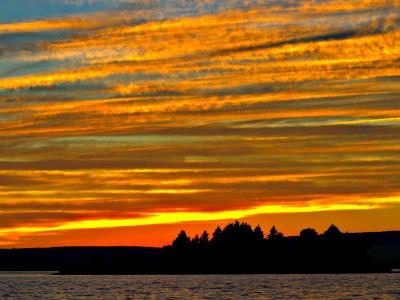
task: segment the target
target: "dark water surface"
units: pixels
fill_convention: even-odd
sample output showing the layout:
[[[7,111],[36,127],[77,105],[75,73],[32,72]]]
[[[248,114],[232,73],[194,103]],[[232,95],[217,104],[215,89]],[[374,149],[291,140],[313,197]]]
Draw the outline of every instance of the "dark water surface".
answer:
[[[166,275],[95,276],[57,276],[40,273],[0,273],[0,299],[188,299],[192,300],[201,299],[354,299],[400,299],[400,273],[386,274],[357,274],[335,275]]]

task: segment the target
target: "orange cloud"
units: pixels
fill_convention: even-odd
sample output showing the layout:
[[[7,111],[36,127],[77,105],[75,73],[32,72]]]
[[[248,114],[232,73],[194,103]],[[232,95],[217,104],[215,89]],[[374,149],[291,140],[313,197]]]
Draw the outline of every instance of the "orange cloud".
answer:
[[[400,33],[398,1],[336,1],[285,3],[271,6],[261,2],[244,1],[240,7],[235,0],[224,2],[229,9],[210,10],[208,1],[198,1],[195,13],[176,14],[169,5],[162,13],[157,5],[141,7],[135,10],[103,12],[69,17],[0,24],[2,43],[0,57],[0,230],[7,245],[21,245],[21,237],[34,240],[38,235],[71,235],[77,238],[78,232],[98,228],[158,226],[180,222],[217,222],[234,218],[261,220],[283,214],[293,216],[320,213],[350,215],[384,210],[388,216],[398,205],[400,166],[400,119],[398,79],[400,75]],[[358,228],[354,222],[343,220],[351,228]],[[393,228],[388,220],[387,227],[379,225],[378,229]]]

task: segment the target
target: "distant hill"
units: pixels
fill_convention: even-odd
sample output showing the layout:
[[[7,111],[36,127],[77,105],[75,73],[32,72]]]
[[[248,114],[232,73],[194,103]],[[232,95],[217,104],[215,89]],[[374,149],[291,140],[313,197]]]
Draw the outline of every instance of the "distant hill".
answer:
[[[344,233],[349,237],[354,240],[362,240],[367,242],[368,246],[367,253],[372,257],[378,261],[387,265],[392,269],[400,269],[400,231],[386,231],[382,232],[373,232],[351,233]],[[293,241],[297,241],[299,239],[298,235],[293,237],[288,237],[288,239]]]
[[[197,254],[176,254],[172,246],[165,248],[135,247],[64,247],[42,248],[8,249],[0,249],[0,271],[25,271],[32,270],[41,271],[48,270],[61,271],[61,273],[82,274],[88,273],[93,274],[126,274],[133,273],[137,274],[156,273],[184,273],[189,272],[196,273],[198,269],[194,268],[175,269],[174,265],[165,262],[171,261],[171,257],[180,263],[183,261],[183,265],[197,264],[191,261],[207,258]],[[400,231],[392,231],[388,232],[344,233],[345,238],[355,242],[361,242],[368,245],[366,252],[371,257],[380,265],[395,269],[400,269]],[[294,269],[287,268],[280,270],[278,265],[277,269],[265,269],[266,273],[283,273],[302,272],[301,267]],[[300,237],[288,237],[284,239],[288,249],[295,249],[300,242]],[[234,269],[229,269],[227,273],[244,272],[252,272],[250,268]],[[204,268],[203,271],[211,270],[216,273],[225,271],[222,269],[210,269]],[[255,272],[262,272],[262,269],[255,269]],[[274,253],[267,251],[270,256]],[[288,252],[287,256],[294,256]],[[313,273],[313,268],[308,271]],[[200,265],[205,263],[196,262]]]
[[[366,252],[380,262],[387,264],[393,269],[400,269],[400,231],[388,231],[386,232],[380,232],[358,233],[353,233],[352,236],[360,238],[366,238],[369,242],[370,245],[368,251]]]
[[[58,271],[65,268],[74,269],[82,271],[86,268],[92,268],[101,261],[102,265],[111,265],[119,260],[136,261],[157,261],[161,256],[162,248],[140,247],[120,247],[62,247],[40,248],[0,249],[0,270],[3,271]]]

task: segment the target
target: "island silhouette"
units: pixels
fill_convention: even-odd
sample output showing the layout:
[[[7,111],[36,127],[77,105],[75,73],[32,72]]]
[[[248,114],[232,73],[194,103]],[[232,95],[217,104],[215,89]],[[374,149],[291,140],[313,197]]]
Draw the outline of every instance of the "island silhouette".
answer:
[[[182,230],[170,246],[164,247],[164,261],[166,265],[166,270],[173,270],[179,273],[337,273],[360,272],[382,272],[389,271],[387,267],[379,263],[367,254],[368,245],[366,241],[354,239],[343,233],[335,225],[331,225],[323,234],[319,235],[315,229],[307,228],[302,230],[298,238],[294,239],[288,239],[273,226],[266,236],[259,225],[253,228],[247,223],[237,221],[229,224],[224,228],[217,227],[210,238],[208,232],[204,231],[199,238],[198,234],[192,239]]]
[[[23,249],[0,249],[0,270],[53,270],[61,274],[233,274],[256,273],[357,273],[390,272],[392,268],[400,268],[400,231],[373,233],[343,233],[336,225],[331,225],[321,235],[313,228],[304,228],[298,236],[285,237],[274,225],[266,234],[259,225],[254,228],[247,223],[236,221],[228,224],[224,228],[218,227],[211,234],[206,231],[191,238],[184,230],[180,231],[170,245],[161,248],[139,247],[66,247]],[[390,251],[393,255],[387,255]]]

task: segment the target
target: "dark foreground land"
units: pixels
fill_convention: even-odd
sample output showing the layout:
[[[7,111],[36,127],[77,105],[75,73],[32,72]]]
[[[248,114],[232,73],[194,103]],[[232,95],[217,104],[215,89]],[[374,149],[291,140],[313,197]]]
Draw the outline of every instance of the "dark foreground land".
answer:
[[[389,272],[393,269],[400,269],[400,231],[365,233],[342,233],[333,225],[323,234],[318,234],[312,229],[304,229],[297,237],[285,237],[273,227],[266,238],[260,227],[253,229],[246,223],[235,222],[226,226],[223,230],[218,227],[210,239],[207,232],[190,239],[183,230],[170,246],[160,248],[138,247],[65,247],[22,249],[0,249],[0,271],[21,270],[53,270],[63,274],[202,274],[223,273],[227,274],[252,273],[360,273]]]

